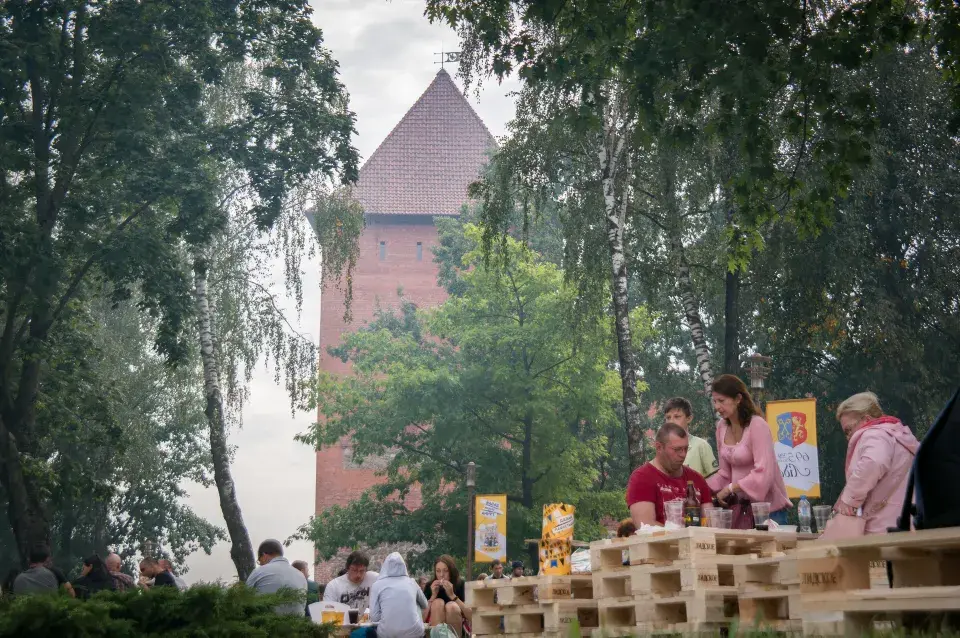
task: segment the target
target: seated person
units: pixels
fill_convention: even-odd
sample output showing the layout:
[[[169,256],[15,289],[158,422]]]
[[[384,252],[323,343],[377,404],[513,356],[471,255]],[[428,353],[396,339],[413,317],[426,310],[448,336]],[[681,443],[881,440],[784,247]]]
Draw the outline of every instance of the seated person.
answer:
[[[633,522],[638,529],[644,525],[664,525],[666,520],[664,503],[673,500],[683,500],[686,495],[687,482],[692,481],[702,503],[711,503],[711,491],[702,475],[683,465],[688,449],[688,433],[681,427],[672,423],[665,423],[657,432],[655,442],[656,453],[655,458],[634,471],[629,480],[626,493],[626,498]]]
[[[469,623],[472,613],[463,600],[465,593],[465,583],[460,577],[453,558],[447,555],[442,555],[436,561],[434,578],[424,587],[424,593],[428,600],[428,610],[425,619],[431,628],[440,624],[446,624],[459,636],[464,636],[464,629],[469,635]]]
[[[258,548],[257,555],[259,566],[247,578],[246,585],[256,590],[258,594],[274,594],[284,590],[298,591],[304,597],[298,602],[285,603],[277,606],[273,609],[277,614],[286,615],[304,615],[304,603],[307,591],[307,584],[304,575],[298,570],[291,566],[288,559],[283,556],[283,545],[275,539],[269,539],[262,542]]]
[[[369,607],[370,595],[370,589],[380,574],[374,571],[368,571],[369,563],[369,557],[361,551],[354,551],[348,557],[346,563],[346,571],[340,576],[328,583],[324,591],[323,600],[327,602],[336,602],[347,604],[350,609],[356,609],[361,613]]]
[[[78,598],[86,600],[96,593],[104,590],[115,591],[117,587],[113,578],[104,563],[98,555],[95,554],[83,560],[81,576],[72,583],[74,589]]]
[[[422,611],[427,609],[427,599],[414,580],[409,577],[406,566],[401,555],[394,551],[384,561],[378,579],[372,586],[370,592],[370,621],[378,624],[373,632],[379,638],[422,638],[424,634]]]

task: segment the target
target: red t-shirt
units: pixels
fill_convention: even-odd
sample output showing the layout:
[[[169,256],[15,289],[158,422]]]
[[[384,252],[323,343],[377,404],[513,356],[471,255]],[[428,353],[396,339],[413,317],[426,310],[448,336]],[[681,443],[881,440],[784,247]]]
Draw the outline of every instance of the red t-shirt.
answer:
[[[685,498],[687,482],[692,480],[702,503],[711,503],[711,491],[704,478],[696,471],[684,466],[682,476],[676,478],[668,476],[648,462],[633,472],[628,483],[626,493],[626,499],[628,507],[638,502],[651,502],[655,504],[656,520],[661,524],[665,523],[664,502],[672,500]]]

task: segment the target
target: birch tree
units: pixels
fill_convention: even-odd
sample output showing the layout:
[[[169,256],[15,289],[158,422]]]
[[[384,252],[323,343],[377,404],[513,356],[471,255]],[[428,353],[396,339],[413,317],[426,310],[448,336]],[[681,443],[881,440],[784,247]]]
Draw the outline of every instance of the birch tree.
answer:
[[[357,240],[363,225],[361,209],[345,190],[332,191],[341,177],[349,179],[353,165],[339,166],[327,149],[331,140],[353,128],[344,87],[332,76],[320,76],[323,81],[318,87],[292,75],[296,88],[275,80],[261,67],[246,65],[228,69],[228,82],[207,94],[208,115],[222,126],[254,122],[257,112],[242,97],[254,92],[303,109],[312,90],[326,96],[322,103],[310,105],[324,110],[312,114],[308,130],[292,132],[316,138],[310,145],[299,145],[291,139],[280,139],[277,148],[287,146],[291,152],[277,158],[291,166],[278,193],[284,202],[277,214],[265,222],[261,217],[264,203],[255,187],[256,178],[238,162],[226,164],[220,176],[219,201],[225,223],[207,244],[194,249],[191,257],[197,338],[215,484],[231,544],[231,557],[242,582],[255,567],[253,547],[245,524],[230,465],[229,429],[242,425],[242,409],[249,396],[249,383],[257,366],[262,363],[272,369],[276,383],[283,383],[290,397],[291,412],[301,400],[302,382],[314,375],[319,354],[312,338],[294,326],[303,306],[303,261],[323,255],[325,276],[337,276],[352,269],[357,257]],[[322,64],[334,64],[327,54],[320,50]],[[278,272],[283,286],[274,285]]]

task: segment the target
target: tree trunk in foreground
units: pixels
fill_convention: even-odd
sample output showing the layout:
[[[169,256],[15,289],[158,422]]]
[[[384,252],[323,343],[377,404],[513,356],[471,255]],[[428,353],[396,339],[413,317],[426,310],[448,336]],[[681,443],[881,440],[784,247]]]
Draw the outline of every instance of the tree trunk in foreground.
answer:
[[[198,314],[200,349],[203,368],[206,405],[205,411],[209,428],[209,434],[215,481],[217,488],[222,512],[231,542],[231,557],[236,567],[239,580],[243,583],[255,568],[252,544],[243,519],[230,469],[230,460],[226,432],[223,401],[216,358],[212,311],[207,291],[207,268],[203,260],[199,259],[194,263],[195,299]]]

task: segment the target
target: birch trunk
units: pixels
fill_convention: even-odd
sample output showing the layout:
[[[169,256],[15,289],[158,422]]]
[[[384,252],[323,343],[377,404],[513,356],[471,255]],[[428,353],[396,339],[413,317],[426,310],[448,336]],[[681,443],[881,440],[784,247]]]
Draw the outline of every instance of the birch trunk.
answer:
[[[707,397],[711,396],[714,373],[712,369],[710,349],[706,339],[704,327],[697,300],[694,294],[690,270],[682,244],[677,237],[671,239],[672,250],[678,261],[677,279],[685,320],[691,332],[691,338],[697,363],[697,369]]]
[[[632,342],[628,297],[628,275],[624,244],[624,236],[629,196],[628,182],[631,168],[631,160],[626,138],[632,126],[624,118],[619,93],[615,88],[609,96],[610,102],[604,113],[603,134],[603,144],[599,154],[607,231],[607,237],[611,260],[612,296],[618,352],[630,466],[632,470],[646,462],[646,444],[642,430],[641,413],[638,403],[636,362]]]
[[[206,405],[205,411],[209,428],[209,434],[214,473],[221,509],[231,542],[231,557],[236,567],[239,580],[243,583],[255,567],[252,543],[244,523],[230,468],[230,457],[227,441],[223,399],[216,356],[215,337],[213,331],[213,315],[207,289],[207,268],[203,260],[197,259],[194,264],[195,301],[198,315],[200,351],[203,368]]]

